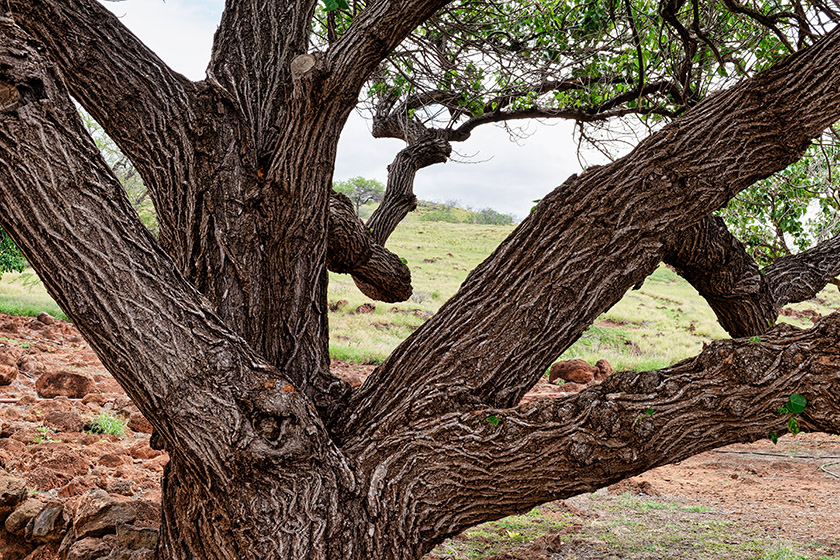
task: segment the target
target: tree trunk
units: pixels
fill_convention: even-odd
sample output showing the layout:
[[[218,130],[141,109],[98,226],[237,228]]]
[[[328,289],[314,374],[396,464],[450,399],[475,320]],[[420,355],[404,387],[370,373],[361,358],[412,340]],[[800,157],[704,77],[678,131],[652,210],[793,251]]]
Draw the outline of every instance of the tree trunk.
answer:
[[[160,559],[416,560],[442,539],[471,525],[604,485],[648,468],[734,441],[750,441],[777,427],[777,407],[794,390],[808,397],[804,426],[838,432],[840,317],[835,314],[810,330],[776,329],[757,343],[744,340],[715,343],[696,359],[654,372],[624,372],[576,396],[517,408],[520,397],[592,320],[653,268],[664,254],[662,232],[684,230],[754,181],[793,161],[823,128],[840,117],[840,31],[733,90],[721,93],[642,143],[628,158],[572,178],[550,195],[495,253],[471,274],[458,294],[397,351],[346,404],[346,388],[326,370],[326,275],[329,191],[337,134],[367,76],[408,31],[443,3],[418,0],[374,0],[328,53],[305,53],[314,2],[280,3],[240,0],[228,1],[207,82],[191,85],[151,56],[92,0],[9,0],[14,15],[47,44],[66,76],[92,62],[105,65],[96,84],[74,73],[69,87],[88,92],[80,98],[96,105],[100,86],[146,117],[168,115],[176,121],[133,131],[112,117],[109,130],[154,179],[155,201],[164,208],[165,250],[146,231],[79,121],[59,71],[42,57],[43,46],[7,18],[0,19],[0,171],[0,224],[18,244],[55,298],[158,433],[171,457],[165,478]],[[121,69],[118,46],[138,56]],[[62,29],[72,35],[65,53],[58,42]],[[161,155],[148,147],[160,141]],[[654,416],[638,418],[650,406]]]

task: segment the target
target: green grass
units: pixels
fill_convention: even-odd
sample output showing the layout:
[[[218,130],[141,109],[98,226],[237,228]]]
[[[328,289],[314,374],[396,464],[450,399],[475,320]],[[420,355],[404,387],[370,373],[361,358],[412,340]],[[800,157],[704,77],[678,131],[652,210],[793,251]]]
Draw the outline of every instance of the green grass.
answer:
[[[97,434],[106,434],[118,436],[123,436],[128,423],[127,419],[103,411],[87,423],[85,427],[86,431]]]
[[[42,312],[46,312],[55,317],[66,320],[66,316],[47,293],[43,285],[31,269],[27,269],[22,273],[4,273],[0,279],[0,313],[11,315],[35,317]]]

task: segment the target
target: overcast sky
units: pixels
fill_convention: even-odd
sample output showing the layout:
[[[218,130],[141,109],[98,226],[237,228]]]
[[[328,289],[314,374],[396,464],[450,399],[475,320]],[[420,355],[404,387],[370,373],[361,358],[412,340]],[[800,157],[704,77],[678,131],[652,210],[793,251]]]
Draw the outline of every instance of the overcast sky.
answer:
[[[580,169],[575,153],[571,124],[564,122],[548,124],[533,123],[528,128],[530,137],[517,143],[510,141],[505,130],[491,125],[478,128],[468,142],[453,144],[458,153],[454,158],[468,163],[449,162],[435,165],[420,171],[415,182],[415,192],[421,199],[445,201],[454,200],[475,208],[490,207],[502,212],[525,217],[533,203]],[[104,3],[145,43],[175,70],[194,80],[203,80],[209,59],[213,35],[218,25],[224,2],[220,0],[125,0]],[[386,180],[386,167],[404,144],[398,140],[373,139],[369,132],[369,123],[354,113],[341,137],[335,173],[336,181],[358,176]]]

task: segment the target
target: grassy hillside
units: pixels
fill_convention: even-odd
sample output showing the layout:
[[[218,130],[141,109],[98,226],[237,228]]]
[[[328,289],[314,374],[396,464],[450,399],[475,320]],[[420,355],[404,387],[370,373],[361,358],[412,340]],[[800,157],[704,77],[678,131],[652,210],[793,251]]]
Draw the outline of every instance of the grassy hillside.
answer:
[[[396,229],[387,246],[407,260],[412,273],[415,292],[409,301],[397,304],[371,302],[356,288],[349,275],[330,274],[329,301],[334,305],[341,303],[329,316],[331,331],[330,350],[332,357],[354,362],[378,364],[455,293],[470,271],[490,254],[515,227],[424,221],[425,210],[413,213]],[[591,363],[605,357],[617,370],[641,370],[663,367],[699,353],[704,342],[726,336],[709,308],[695,290],[670,270],[663,266],[646,280],[641,289],[629,292],[618,304],[601,316],[561,358],[581,358]],[[41,310],[64,319],[64,315],[49,296],[30,269],[22,274],[6,273],[0,282],[0,313],[35,316]],[[832,286],[822,292],[818,298],[791,307],[795,309],[810,309],[824,315],[840,307],[840,293]],[[783,317],[780,319],[804,328],[811,324],[809,320]],[[374,303],[375,309],[369,313],[356,313],[357,307],[367,303]]]

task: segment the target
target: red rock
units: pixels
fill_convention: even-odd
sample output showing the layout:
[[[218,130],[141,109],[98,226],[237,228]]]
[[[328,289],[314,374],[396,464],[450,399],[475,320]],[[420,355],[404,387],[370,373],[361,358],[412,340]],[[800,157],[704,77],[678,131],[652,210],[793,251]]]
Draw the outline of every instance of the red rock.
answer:
[[[73,411],[53,411],[46,414],[44,421],[44,425],[55,428],[60,431],[71,432],[81,432],[84,426],[85,422],[79,414]]]
[[[145,417],[139,412],[134,412],[129,416],[129,420],[127,425],[132,431],[150,434],[153,432],[153,427]]]
[[[20,371],[35,375],[39,375],[46,372],[46,367],[41,360],[30,354],[20,357],[16,365]]]
[[[9,474],[4,471],[0,471],[0,521],[4,521],[7,516],[13,511],[15,507],[27,497],[26,485],[25,481]]]
[[[363,314],[367,314],[371,313],[376,310],[375,304],[371,303],[364,303],[356,308],[356,313]]]
[[[605,359],[601,359],[596,362],[595,366],[598,371],[595,375],[595,381],[601,381],[613,372],[611,364]]]
[[[45,312],[42,312],[37,315],[36,319],[40,322],[45,325],[53,325],[55,322],[55,318]]]
[[[148,443],[148,440],[144,440],[133,444],[129,449],[131,456],[136,459],[151,459],[160,456],[163,452],[151,448]]]
[[[77,504],[76,511],[73,524],[76,538],[81,539],[87,537],[100,536],[110,533],[114,533],[118,524],[123,523],[133,523],[136,518],[136,512],[130,503],[116,499],[103,490],[95,489],[86,493]]]
[[[588,384],[593,380],[598,370],[579,358],[573,360],[557,362],[550,367],[549,382],[552,383],[559,378],[565,381],[570,381],[575,383]]]
[[[17,377],[18,371],[17,367],[7,365],[3,364],[0,364],[0,385],[10,385],[15,379]]]
[[[102,538],[88,537],[74,542],[67,551],[66,560],[94,560],[105,557],[116,547],[116,535],[106,535]]]
[[[142,465],[144,469],[151,470],[157,472],[162,472],[165,465],[169,462],[169,458],[167,454],[163,454],[147,461]]]
[[[4,524],[6,531],[13,534],[23,536],[27,525],[35,516],[39,514],[46,505],[45,503],[34,498],[30,498],[12,512],[7,518]]]
[[[122,455],[114,454],[106,454],[101,456],[97,462],[98,465],[109,467],[116,467],[123,464],[129,460],[126,456]]]
[[[82,373],[65,370],[59,370],[42,374],[36,382],[36,391],[41,398],[51,398],[59,396],[64,396],[72,398],[82,398],[93,390],[94,386],[93,381],[88,375]]]

